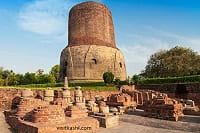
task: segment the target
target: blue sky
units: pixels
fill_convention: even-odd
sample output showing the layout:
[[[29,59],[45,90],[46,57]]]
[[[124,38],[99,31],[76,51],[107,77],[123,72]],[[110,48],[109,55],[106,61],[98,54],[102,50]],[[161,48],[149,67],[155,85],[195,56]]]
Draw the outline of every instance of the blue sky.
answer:
[[[128,75],[132,75],[138,73],[143,70],[150,55],[155,52],[161,49],[168,49],[177,45],[191,48],[200,53],[200,0],[98,0],[110,8],[113,16],[117,46],[121,49],[125,57]],[[40,68],[48,72],[53,65],[58,64],[61,51],[67,44],[67,30],[68,12],[72,6],[83,1],[84,0],[0,0],[0,7],[0,65],[7,69],[11,69],[18,73],[33,72],[37,71]]]

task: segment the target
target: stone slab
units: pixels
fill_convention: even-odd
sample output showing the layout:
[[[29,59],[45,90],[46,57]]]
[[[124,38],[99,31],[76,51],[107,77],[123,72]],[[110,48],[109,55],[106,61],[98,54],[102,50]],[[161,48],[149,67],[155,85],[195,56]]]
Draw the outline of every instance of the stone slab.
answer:
[[[99,121],[100,127],[109,128],[118,126],[120,124],[119,121],[119,116],[118,115],[105,117],[92,115],[91,117],[95,118]]]

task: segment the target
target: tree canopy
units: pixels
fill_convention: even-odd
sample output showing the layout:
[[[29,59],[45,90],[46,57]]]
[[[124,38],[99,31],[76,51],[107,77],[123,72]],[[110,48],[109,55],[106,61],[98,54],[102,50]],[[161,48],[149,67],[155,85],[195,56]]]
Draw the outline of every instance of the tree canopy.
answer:
[[[48,73],[50,74],[44,74],[44,71],[42,69],[38,69],[35,73],[32,73],[28,72],[24,74],[17,74],[15,73],[11,70],[4,70],[3,67],[0,67],[0,86],[22,85],[31,84],[37,84],[52,83],[59,82],[59,65],[56,65],[52,67],[50,72]]]
[[[189,48],[186,48],[177,46],[173,48],[172,48],[169,50],[162,50],[155,53],[151,55],[149,60],[148,61],[144,71],[140,74],[147,78],[167,77],[173,77],[182,76],[195,75],[200,74],[200,55],[196,52]]]
[[[56,65],[52,67],[50,73],[50,74],[54,76],[56,80],[56,82],[59,82],[59,78],[60,70],[60,66],[58,65]]]
[[[105,72],[103,75],[103,77],[104,83],[109,84],[111,84],[113,82],[114,78],[114,74],[111,72]]]

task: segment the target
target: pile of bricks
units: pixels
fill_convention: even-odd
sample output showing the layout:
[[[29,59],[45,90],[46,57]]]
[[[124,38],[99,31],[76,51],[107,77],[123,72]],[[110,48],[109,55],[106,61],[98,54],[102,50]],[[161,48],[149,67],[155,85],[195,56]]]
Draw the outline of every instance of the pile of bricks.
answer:
[[[147,104],[145,108],[144,109],[144,116],[155,118],[167,120],[178,121],[179,117],[182,117],[183,115],[183,109],[182,104],[179,104],[176,100],[169,98],[166,96],[158,96],[154,98],[148,106]]]
[[[107,105],[116,107],[119,106],[136,106],[136,102],[134,101],[133,97],[132,97],[129,95],[125,93],[122,93],[118,94],[111,94],[108,98],[107,96],[107,101],[106,103]]]
[[[65,114],[63,108],[59,105],[48,105],[44,106],[41,106],[36,109],[33,110],[32,121],[32,122],[36,123],[39,122],[43,123],[46,122],[50,122],[48,123],[52,122],[55,123],[60,122],[64,122],[65,120]]]

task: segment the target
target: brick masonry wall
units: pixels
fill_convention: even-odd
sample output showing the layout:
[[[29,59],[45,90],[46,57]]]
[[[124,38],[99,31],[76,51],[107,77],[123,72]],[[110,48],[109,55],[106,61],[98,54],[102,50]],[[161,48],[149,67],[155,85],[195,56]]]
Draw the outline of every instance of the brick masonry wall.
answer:
[[[61,122],[65,121],[65,115],[64,111],[61,106],[57,105],[45,105],[47,106],[43,106],[37,107],[34,111],[34,112],[32,116],[32,122],[36,123],[39,122],[47,122],[51,123],[51,122],[55,123],[57,122]]]
[[[16,105],[19,101],[21,94],[21,93],[23,89],[19,89],[15,88],[17,89],[1,89],[0,92],[0,110],[7,110],[11,108],[11,107],[15,107],[15,103]],[[93,99],[94,101],[95,97],[96,96],[101,96],[105,98],[111,94],[117,94],[121,92],[117,91],[83,91],[83,96],[87,99],[85,100]],[[33,92],[34,97],[43,98],[44,94],[44,91],[42,90],[32,90]],[[62,95],[61,91],[54,91],[55,97],[62,97]],[[75,92],[71,91],[72,100],[73,102],[74,97],[74,93]]]
[[[112,47],[116,47],[115,43],[114,30],[111,12],[110,11],[106,6],[100,3],[96,2],[84,2],[73,7],[70,12],[69,17],[69,38],[68,36],[69,42],[69,46],[86,45],[100,45]]]

